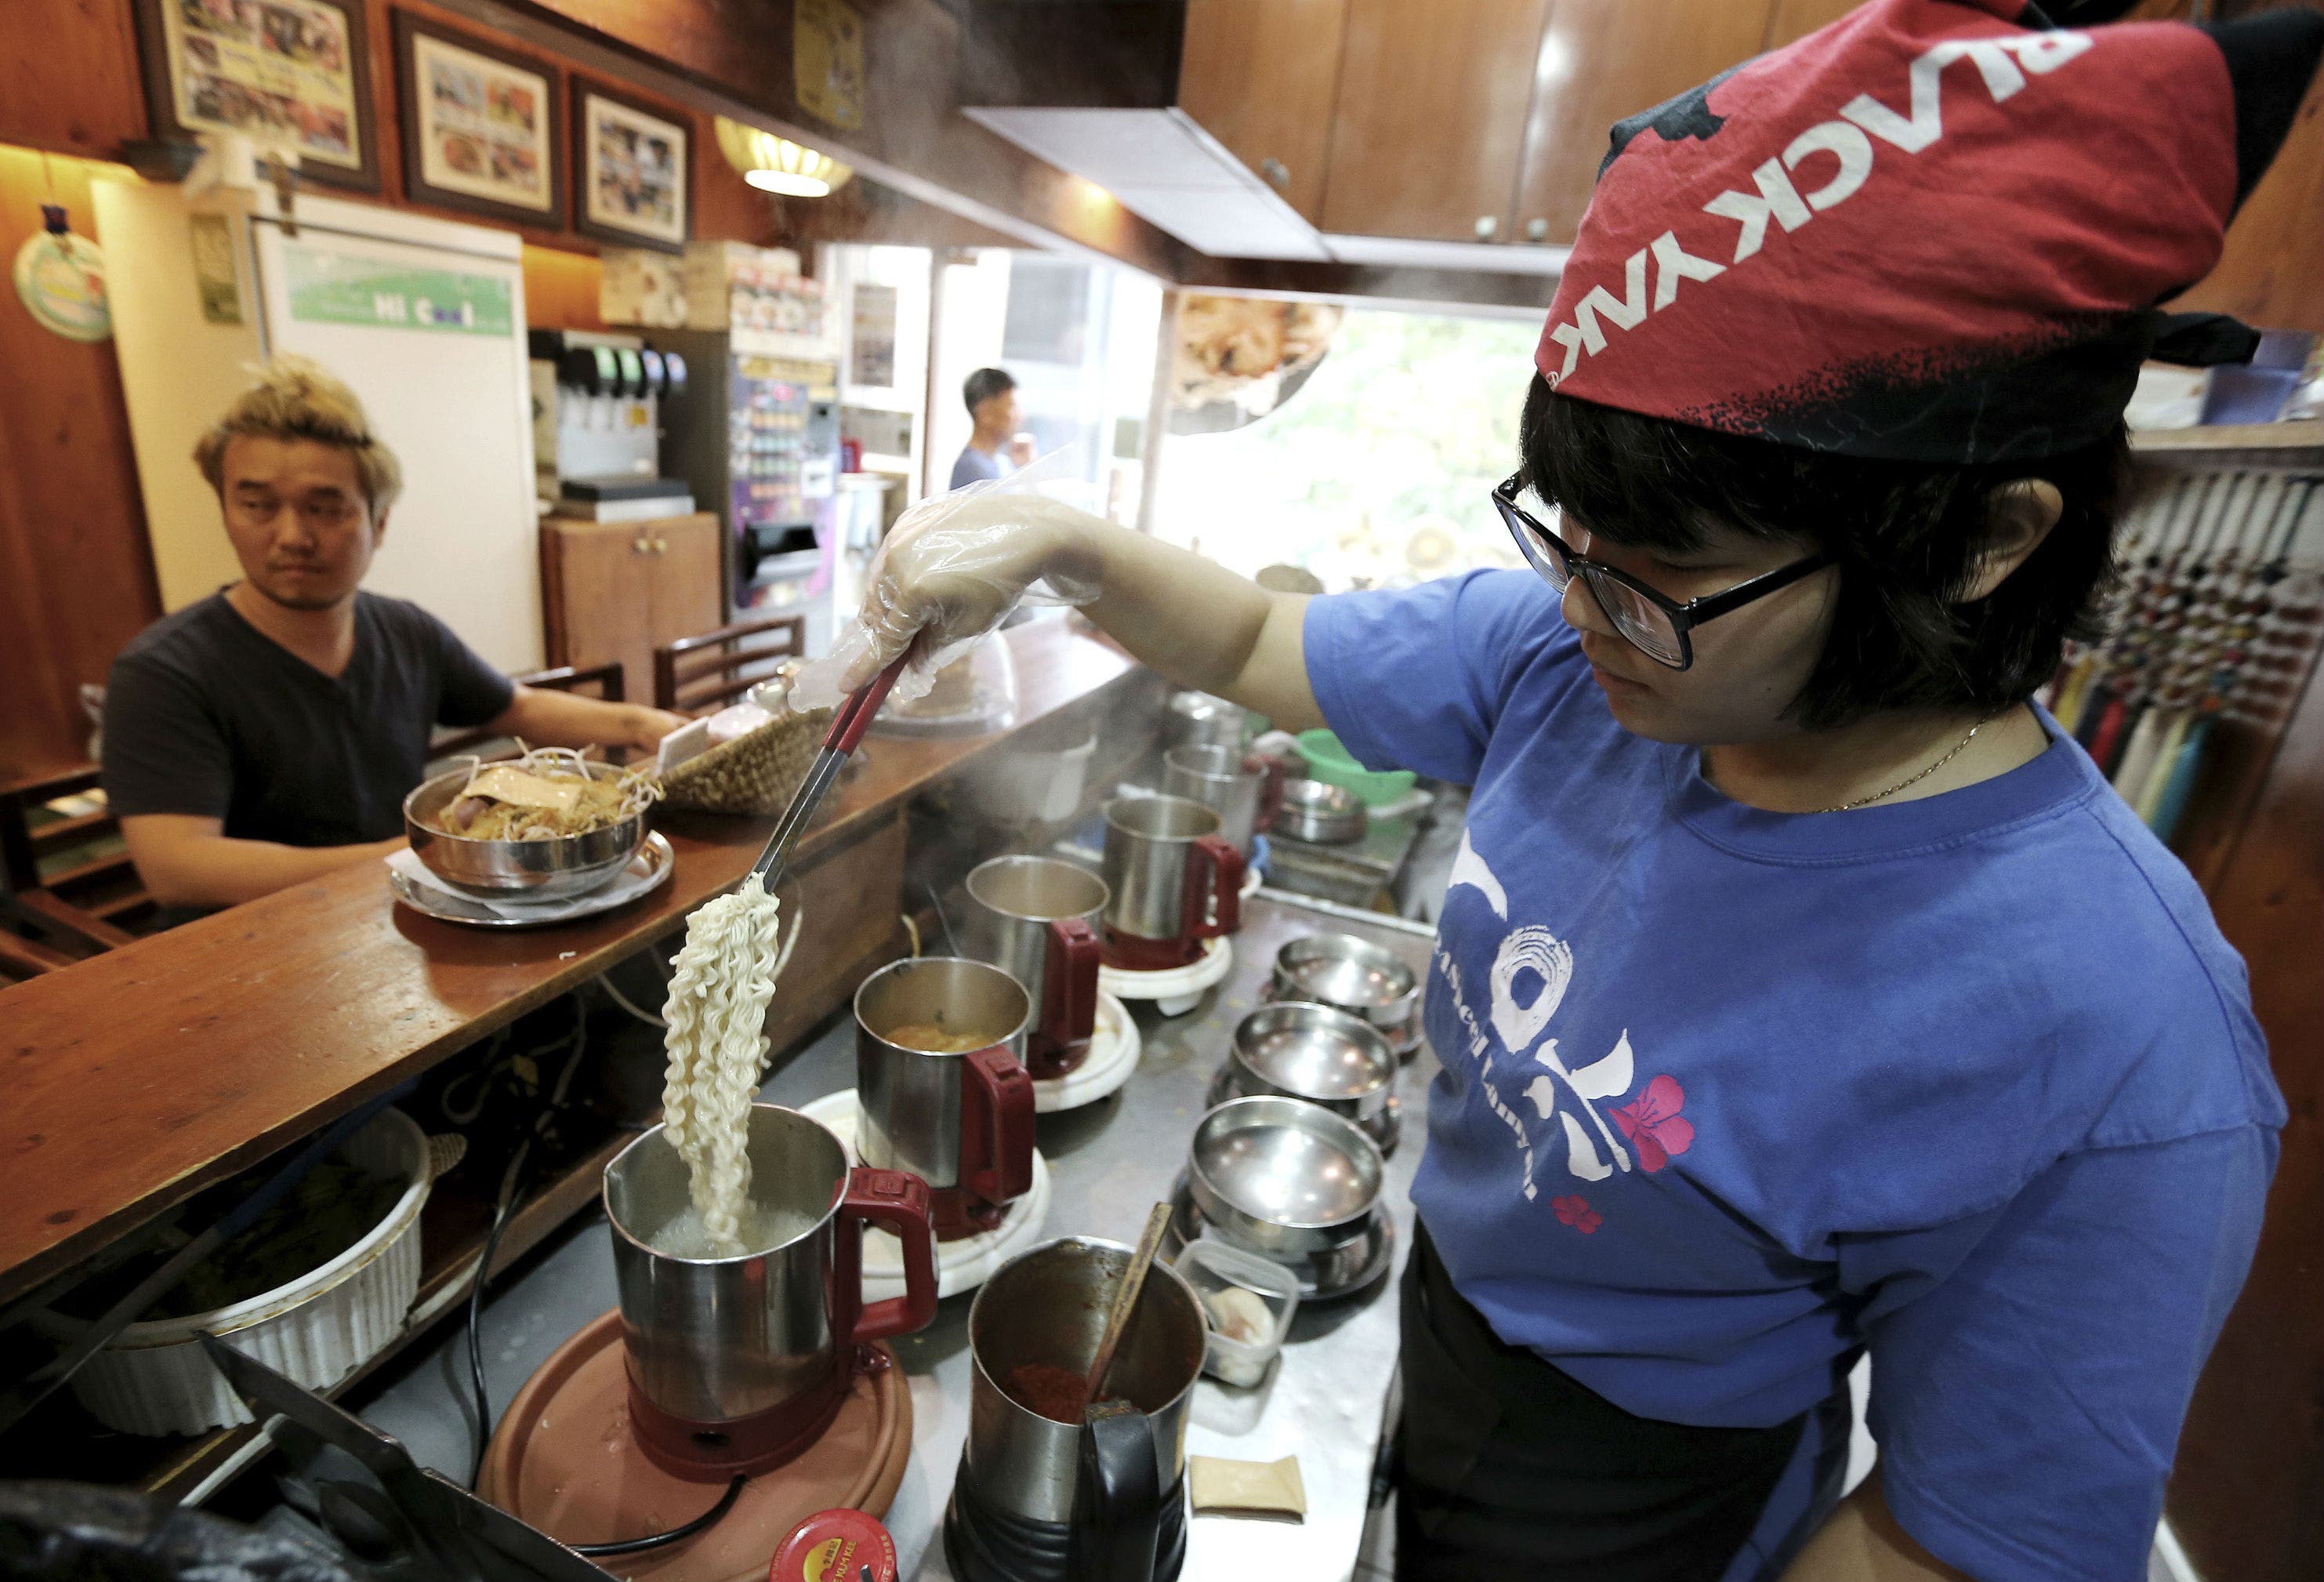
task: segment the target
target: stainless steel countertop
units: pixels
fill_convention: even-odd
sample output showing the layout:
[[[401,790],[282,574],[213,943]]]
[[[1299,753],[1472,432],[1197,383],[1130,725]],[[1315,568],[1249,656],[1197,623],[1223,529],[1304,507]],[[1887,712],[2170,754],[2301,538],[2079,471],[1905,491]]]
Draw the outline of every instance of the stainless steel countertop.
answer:
[[[1279,1363],[1259,1388],[1236,1391],[1205,1376],[1198,1385],[1187,1441],[1188,1453],[1261,1461],[1297,1455],[1310,1509],[1304,1524],[1201,1516],[1190,1524],[1186,1582],[1257,1576],[1330,1581],[1353,1573],[1397,1349],[1394,1281],[1413,1233],[1408,1191],[1423,1142],[1422,1106],[1434,1059],[1424,1051],[1398,1079],[1406,1111],[1402,1143],[1388,1161],[1385,1197],[1397,1225],[1396,1267],[1368,1291],[1338,1301],[1301,1306]],[[1254,1006],[1277,948],[1295,937],[1323,931],[1351,931],[1392,949],[1425,975],[1431,936],[1399,920],[1319,907],[1304,898],[1264,890],[1245,909],[1231,974],[1188,1015],[1164,1020],[1148,1004],[1132,1005],[1145,1044],[1139,1066],[1120,1094],[1081,1109],[1039,1117],[1038,1143],[1051,1169],[1052,1198],[1045,1235],[1090,1234],[1133,1243],[1152,1203],[1170,1192],[1236,1022]],[[971,1371],[965,1339],[970,1295],[945,1300],[930,1328],[894,1346],[912,1380],[915,1417],[913,1458],[886,1522],[899,1546],[900,1575],[930,1582],[951,1578],[938,1531],[966,1435]],[[824,1039],[767,1083],[763,1096],[794,1106],[853,1084],[853,1039]]]
[[[1397,1355],[1396,1275],[1410,1245],[1413,1222],[1408,1192],[1423,1143],[1425,1091],[1434,1063],[1425,1049],[1397,1083],[1405,1111],[1402,1143],[1388,1162],[1386,1199],[1397,1226],[1395,1268],[1365,1293],[1300,1308],[1280,1362],[1258,1389],[1235,1391],[1206,1377],[1198,1385],[1187,1444],[1189,1453],[1263,1461],[1297,1455],[1310,1509],[1302,1524],[1206,1516],[1192,1521],[1185,1578],[1198,1582],[1256,1576],[1331,1582],[1354,1572]],[[1170,1191],[1234,1025],[1253,1005],[1279,945],[1304,933],[1351,931],[1389,948],[1425,973],[1431,938],[1414,924],[1265,890],[1246,907],[1231,973],[1188,1015],[1164,1020],[1148,1005],[1133,1005],[1145,1046],[1139,1066],[1121,1092],[1083,1109],[1039,1117],[1038,1138],[1052,1175],[1046,1236],[1088,1233],[1133,1242],[1152,1203]],[[965,1439],[969,1402],[968,1293],[944,1300],[929,1328],[895,1346],[910,1377],[915,1417],[912,1459],[886,1521],[897,1541],[902,1577],[949,1580],[938,1530]],[[602,1220],[594,1219],[488,1300],[484,1327],[487,1370],[496,1411],[562,1340],[615,1301],[610,1249]],[[462,1335],[456,1328],[378,1396],[356,1404],[365,1418],[403,1439],[421,1462],[464,1478],[468,1453]],[[853,1022],[843,1019],[795,1056],[761,1087],[767,1100],[796,1106],[854,1085]]]

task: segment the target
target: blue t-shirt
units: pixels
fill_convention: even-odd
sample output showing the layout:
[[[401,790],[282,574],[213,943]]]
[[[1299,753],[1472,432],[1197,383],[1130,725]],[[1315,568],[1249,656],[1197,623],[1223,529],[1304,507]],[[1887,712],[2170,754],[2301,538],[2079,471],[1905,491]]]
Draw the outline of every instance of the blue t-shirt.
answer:
[[[958,489],[973,483],[997,480],[1008,475],[1011,468],[999,453],[989,454],[968,444],[957,457],[950,476],[949,488]]]
[[[1773,815],[1727,800],[1701,776],[1697,750],[1640,739],[1618,726],[1546,587],[1515,570],[1312,601],[1304,625],[1306,667],[1325,717],[1356,758],[1475,787],[1427,987],[1426,1030],[1441,1060],[1414,1198],[1456,1286],[1497,1329],[1631,1412],[1697,1425],[1775,1425],[1825,1397],[1868,1346],[1886,1502],[1921,1544],[1984,1582],[2140,1577],[2195,1376],[2249,1267],[2284,1113],[2249,1005],[2246,974],[2191,880],[2068,738],[2010,773],[1943,795],[1834,815]]]

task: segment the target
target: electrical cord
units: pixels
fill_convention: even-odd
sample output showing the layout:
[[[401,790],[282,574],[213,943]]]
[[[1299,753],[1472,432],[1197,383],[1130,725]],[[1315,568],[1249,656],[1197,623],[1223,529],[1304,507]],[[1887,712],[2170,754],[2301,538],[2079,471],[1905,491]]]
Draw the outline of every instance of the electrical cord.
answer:
[[[519,1198],[521,1172],[536,1140],[543,1134],[548,1122],[562,1108],[570,1084],[586,1050],[586,1008],[576,996],[571,1052],[530,1133],[520,1144],[503,1175],[494,1214],[468,1294],[467,1347],[470,1380],[476,1408],[474,1451],[469,1484],[473,1490],[479,1481],[489,1443],[492,1419],[482,1357],[481,1325],[483,1296],[502,1235]],[[582,1556],[595,1558],[642,1553],[679,1543],[712,1527],[732,1511],[749,1478],[736,1474],[719,1500],[703,1514],[678,1527],[633,1539],[601,1544],[571,1546]],[[640,1013],[615,992],[613,997],[633,1014]],[[789,954],[787,945],[778,961],[777,973]],[[796,944],[798,930],[795,924],[790,943]]]
[[[657,1028],[666,1029],[667,1023],[663,1018],[643,1010],[629,999],[612,981],[608,974],[600,974],[595,981],[620,1008],[640,1022]]]
[[[734,1475],[718,1502],[700,1516],[678,1527],[634,1539],[595,1544],[578,1544],[570,1546],[576,1553],[588,1558],[610,1557],[644,1552],[680,1542],[715,1525],[732,1510],[749,1477],[745,1475]]]

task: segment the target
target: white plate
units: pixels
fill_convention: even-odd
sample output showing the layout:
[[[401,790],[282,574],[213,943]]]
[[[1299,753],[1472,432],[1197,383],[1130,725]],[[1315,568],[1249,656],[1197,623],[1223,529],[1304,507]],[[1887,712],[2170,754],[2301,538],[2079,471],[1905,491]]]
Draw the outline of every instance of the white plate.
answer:
[[[976,1288],[1004,1263],[1038,1241],[1051,1198],[1049,1169],[1038,1148],[1033,1154],[1031,1186],[1026,1194],[1008,1204],[1001,1222],[993,1230],[936,1244],[939,1297],[947,1297]],[[905,1295],[901,1243],[890,1232],[867,1227],[862,1243],[862,1287],[865,1302]],[[861,1164],[854,1142],[860,1106],[855,1090],[847,1088],[800,1106],[800,1113],[833,1132],[845,1150],[851,1165]]]
[[[1142,1053],[1142,1039],[1135,1021],[1122,1002],[1114,995],[1100,991],[1095,1028],[1089,1053],[1080,1067],[1061,1078],[1035,1080],[1037,1113],[1047,1114],[1084,1106],[1117,1092],[1134,1072]]]
[[[1203,993],[1223,979],[1231,969],[1233,955],[1231,940],[1222,937],[1207,940],[1203,956],[1190,965],[1161,970],[1130,971],[1101,965],[1100,987],[1123,999],[1153,1000],[1165,1015],[1180,1015],[1198,1003]]]
[[[490,903],[465,897],[408,874],[391,862],[388,876],[391,889],[398,900],[429,917],[468,926],[500,929],[532,928],[565,923],[604,912],[646,894],[666,882],[674,871],[675,852],[660,832],[650,832],[629,864],[604,888],[558,902],[521,902]]]

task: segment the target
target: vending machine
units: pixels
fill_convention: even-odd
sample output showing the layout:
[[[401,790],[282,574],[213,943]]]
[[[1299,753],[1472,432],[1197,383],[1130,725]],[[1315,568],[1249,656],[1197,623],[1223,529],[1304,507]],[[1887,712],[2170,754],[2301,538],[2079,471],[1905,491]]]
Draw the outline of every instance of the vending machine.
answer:
[[[803,614],[809,653],[825,652],[833,636],[832,575],[839,532],[836,494],[840,451],[838,373],[835,364],[779,356],[746,349],[748,338],[719,330],[658,330],[653,344],[683,354],[691,373],[684,390],[663,402],[663,472],[687,484],[700,509],[718,512],[727,531],[726,597],[733,620],[775,614]]]

